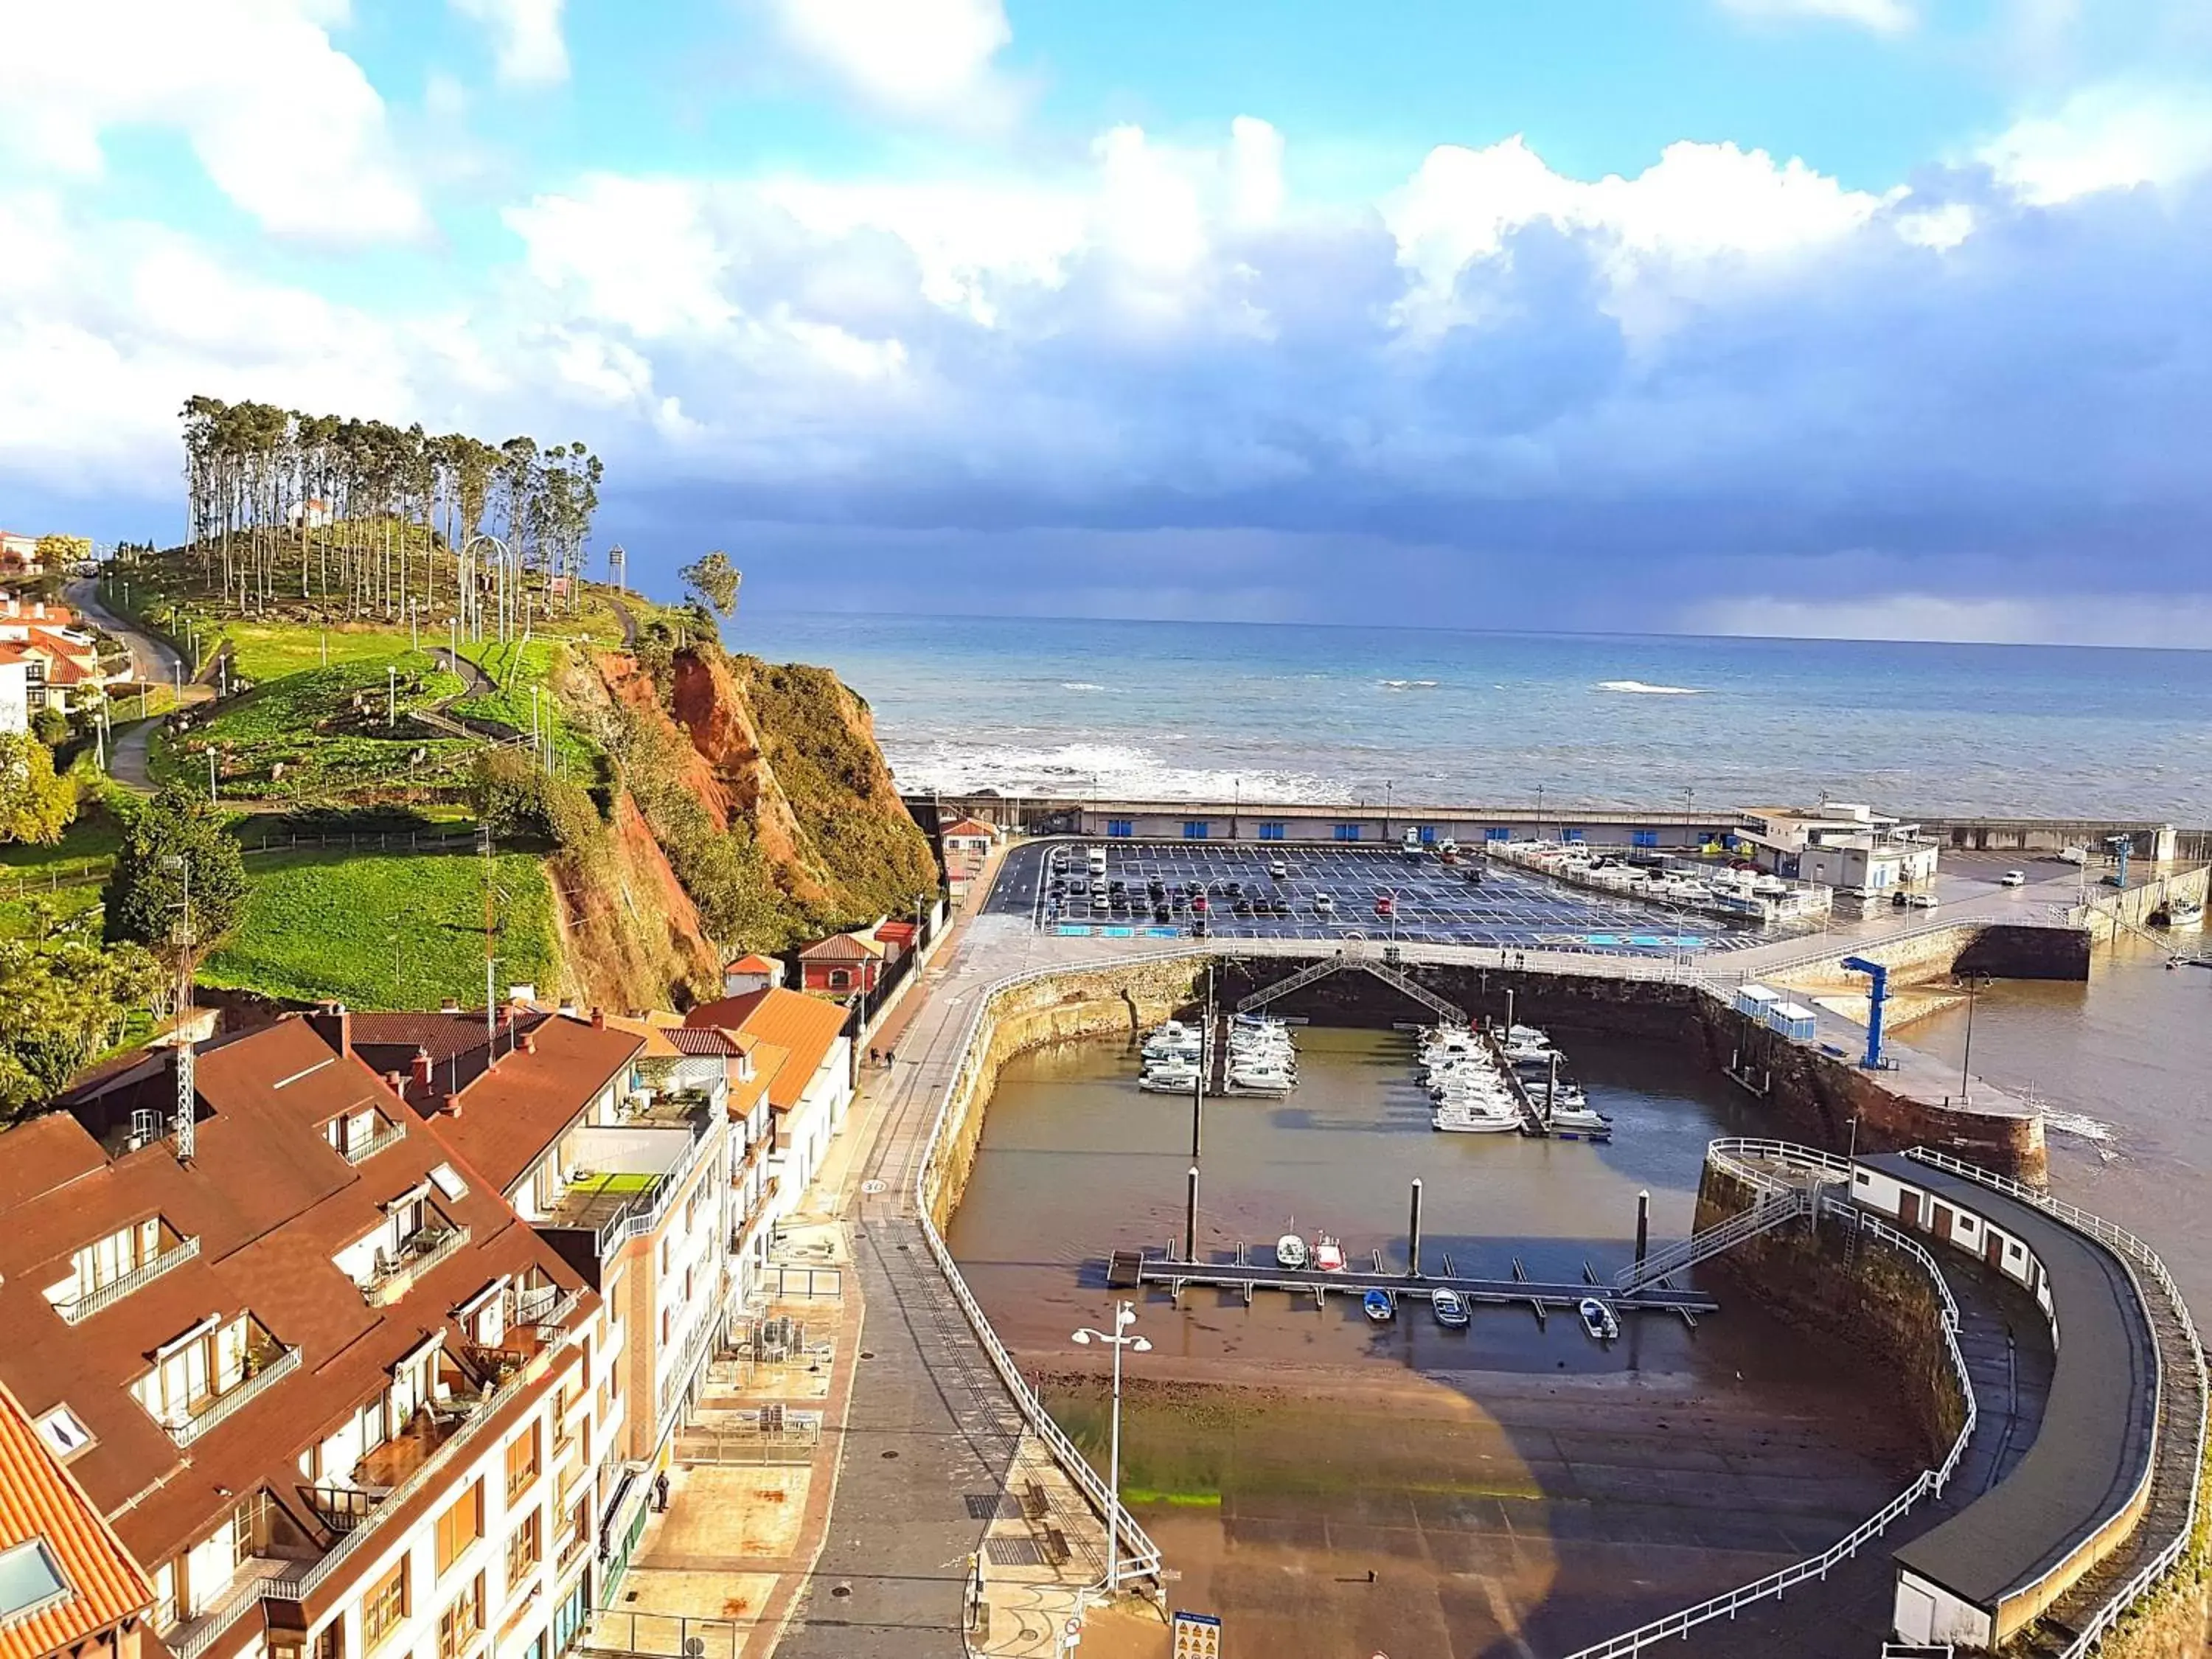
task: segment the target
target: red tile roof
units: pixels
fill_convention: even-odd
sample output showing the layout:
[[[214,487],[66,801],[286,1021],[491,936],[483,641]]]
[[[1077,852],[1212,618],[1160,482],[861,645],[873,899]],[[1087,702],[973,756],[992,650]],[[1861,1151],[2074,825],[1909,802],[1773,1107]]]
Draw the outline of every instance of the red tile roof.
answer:
[[[852,962],[878,960],[884,955],[881,946],[872,940],[852,933],[840,933],[804,946],[798,953],[802,961]]]
[[[296,1458],[387,1384],[390,1367],[438,1329],[455,1348],[466,1338],[450,1312],[501,1275],[529,1275],[566,1289],[580,1285],[575,1273],[481,1180],[433,1200],[468,1242],[415,1279],[397,1302],[372,1307],[333,1258],[386,1223],[385,1206],[454,1157],[357,1058],[340,1055],[305,1018],[293,1018],[198,1049],[194,1161],[182,1164],[167,1139],[110,1157],[97,1139],[174,1103],[173,1057],[164,1052],[64,1097],[68,1108],[0,1133],[0,1378],[34,1417],[66,1402],[94,1440],[69,1467],[138,1561],[157,1565],[205,1535],[247,1492],[296,1486]],[[128,1391],[154,1352],[213,1313],[252,1313],[302,1364],[182,1449]],[[155,1217],[199,1244],[198,1254],[71,1325],[42,1292],[70,1275],[71,1252],[133,1223]],[[356,1166],[325,1139],[328,1121],[371,1106],[404,1131],[399,1139]]]
[[[788,1057],[769,1084],[771,1105],[787,1112],[798,1104],[805,1088],[842,1034],[848,1015],[843,1006],[778,988],[773,988],[701,1005],[686,1014],[687,1025],[724,1029],[757,1037],[787,1051]]]
[[[978,837],[987,839],[995,839],[996,832],[993,825],[973,817],[963,817],[940,828],[939,837]]]
[[[774,972],[778,963],[757,953],[750,953],[725,964],[725,973],[758,974],[769,974]]]
[[[355,1050],[380,1073],[399,1072],[405,1097],[419,1115],[436,1115],[436,1131],[480,1176],[503,1193],[513,1188],[647,1045],[643,1036],[611,1027],[595,1027],[586,1018],[530,1011],[499,1024],[488,1043],[482,1013],[355,1013],[351,1017]],[[427,1089],[415,1081],[410,1066],[417,1052],[429,1054],[431,1081]],[[453,1115],[446,1109],[456,1099],[461,1109]]]
[[[895,945],[902,949],[911,947],[918,935],[918,929],[913,922],[897,921],[886,921],[874,930],[874,939],[886,945]]]
[[[83,1490],[54,1457],[15,1396],[0,1386],[0,1551],[39,1539],[68,1587],[61,1600],[39,1611],[0,1623],[0,1659],[33,1659],[64,1650],[151,1607],[152,1587]]]

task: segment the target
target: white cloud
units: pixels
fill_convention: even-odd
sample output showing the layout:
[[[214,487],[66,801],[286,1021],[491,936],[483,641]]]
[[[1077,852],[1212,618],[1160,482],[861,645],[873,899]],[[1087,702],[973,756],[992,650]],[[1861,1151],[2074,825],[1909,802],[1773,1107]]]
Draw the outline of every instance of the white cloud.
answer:
[[[2010,191],[2025,201],[2047,206],[2104,190],[2172,185],[2212,169],[2212,98],[2206,94],[2110,83],[2077,92],[2049,114],[2023,118],[1984,148],[1979,156]]]
[[[541,196],[527,205],[508,209],[502,216],[526,245],[527,270],[548,289],[568,293],[585,315],[616,323],[644,341],[720,325],[735,313],[718,286],[732,254],[718,244],[702,214],[701,192],[686,181],[589,175],[573,194]]]
[[[1919,21],[1917,9],[1911,0],[1722,0],[1728,9],[1744,15],[1767,20],[1811,19],[1846,22],[1883,34],[1897,34],[1913,29]]]
[[[202,0],[185,7],[167,0],[109,0],[100,5],[0,4],[0,62],[10,65],[7,119],[0,124],[0,145],[27,173],[90,178],[103,169],[102,134],[118,127],[152,125],[181,129],[214,184],[266,229],[281,234],[346,241],[414,236],[428,222],[416,190],[392,152],[383,101],[357,64],[332,44],[327,29],[344,14],[341,0]]]
[[[483,26],[493,44],[497,76],[503,82],[518,85],[551,84],[568,79],[569,63],[562,27],[562,0],[450,0],[456,11]]]
[[[766,0],[772,17],[787,46],[868,102],[900,112],[972,120],[996,112],[1003,94],[992,78],[993,60],[1012,38],[1001,0]]]

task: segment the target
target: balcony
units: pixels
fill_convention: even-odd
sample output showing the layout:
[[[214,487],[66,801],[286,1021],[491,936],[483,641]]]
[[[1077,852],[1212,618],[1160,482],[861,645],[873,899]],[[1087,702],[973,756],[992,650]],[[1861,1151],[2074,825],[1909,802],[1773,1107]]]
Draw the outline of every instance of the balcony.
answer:
[[[362,1287],[364,1298],[370,1306],[387,1306],[404,1298],[416,1280],[469,1243],[470,1228],[441,1224],[422,1227],[393,1256],[380,1251],[375,1267]]]
[[[260,1394],[299,1370],[302,1363],[298,1348],[276,1349],[272,1341],[267,1349],[249,1349],[247,1361],[251,1372],[227,1391],[201,1402],[178,1419],[162,1424],[178,1446],[189,1446],[235,1413]]]
[[[384,1150],[404,1139],[404,1127],[399,1123],[380,1120],[379,1127],[356,1143],[349,1144],[340,1153],[349,1164],[358,1166]]]
[[[578,1169],[539,1225],[547,1230],[572,1231],[592,1235],[595,1256],[604,1261],[632,1238],[646,1236],[660,1223],[667,1205],[708,1150],[720,1144],[720,1121],[702,1109],[689,1106],[679,1117],[671,1104],[658,1108],[658,1118],[678,1117],[677,1121],[664,1121],[645,1114],[621,1125],[589,1127],[576,1133],[566,1146]]]
[[[183,1237],[137,1267],[100,1286],[73,1302],[56,1304],[56,1310],[65,1322],[74,1325],[122,1299],[179,1266],[198,1256],[201,1244],[198,1237]]]
[[[563,1337],[562,1323],[581,1299],[581,1288],[562,1291],[557,1286],[549,1285],[524,1291],[514,1297],[505,1333],[497,1344],[464,1343],[458,1352],[469,1370],[489,1386],[499,1387],[523,1370],[537,1357],[558,1345]]]

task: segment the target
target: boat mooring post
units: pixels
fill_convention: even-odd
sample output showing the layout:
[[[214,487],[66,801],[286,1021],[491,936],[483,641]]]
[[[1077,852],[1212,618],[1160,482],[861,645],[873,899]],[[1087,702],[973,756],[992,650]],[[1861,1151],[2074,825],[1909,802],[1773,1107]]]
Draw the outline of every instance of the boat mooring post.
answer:
[[[1195,1262],[1195,1248],[1200,1174],[1199,1167],[1194,1163],[1188,1172],[1185,1243],[1185,1260]]]
[[[1191,1158],[1195,1163],[1201,1156],[1203,1097],[1206,1079],[1206,1073],[1207,1062],[1202,1059],[1200,1070],[1194,1081],[1193,1111],[1191,1133]],[[1202,1055],[1206,1046],[1202,1044]]]
[[[1414,1279],[1421,1277],[1421,1253],[1423,1182],[1417,1177],[1412,1181],[1410,1192],[1409,1261],[1408,1277]]]
[[[1639,1269],[1645,1261],[1648,1251],[1648,1241],[1650,1195],[1648,1189],[1638,1190],[1638,1200],[1635,1261]]]

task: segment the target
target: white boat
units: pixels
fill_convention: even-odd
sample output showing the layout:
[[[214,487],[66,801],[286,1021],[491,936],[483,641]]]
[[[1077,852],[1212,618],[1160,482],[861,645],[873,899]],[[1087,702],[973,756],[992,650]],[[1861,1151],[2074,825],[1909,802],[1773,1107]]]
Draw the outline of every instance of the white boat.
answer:
[[[1585,1104],[1555,1106],[1547,1117],[1547,1125],[1553,1133],[1566,1137],[1593,1140],[1609,1140],[1612,1133],[1612,1119]]]
[[[1189,1094],[1197,1084],[1200,1074],[1194,1068],[1188,1072],[1173,1073],[1149,1071],[1139,1076],[1138,1085],[1143,1091]]]
[[[1466,1303],[1458,1292],[1449,1288],[1439,1288],[1434,1294],[1432,1300],[1433,1315],[1437,1324],[1447,1328],[1464,1328],[1471,1321]]]
[[[1522,1127],[1518,1115],[1483,1112],[1455,1112],[1449,1109],[1440,1109],[1432,1115],[1431,1125],[1435,1131],[1458,1133],[1517,1133]]]
[[[1618,1321],[1610,1304],[1598,1297],[1584,1297],[1578,1303],[1577,1312],[1587,1332],[1593,1339],[1607,1343],[1618,1337],[1620,1331]]]
[[[1308,1265],[1309,1256],[1307,1246],[1302,1237],[1294,1232],[1287,1232],[1279,1237],[1275,1247],[1275,1258],[1279,1266],[1291,1269],[1302,1269]]]
[[[1311,1265],[1317,1269],[1327,1272],[1342,1272],[1346,1265],[1340,1241],[1324,1232],[1317,1235],[1312,1248]]]

